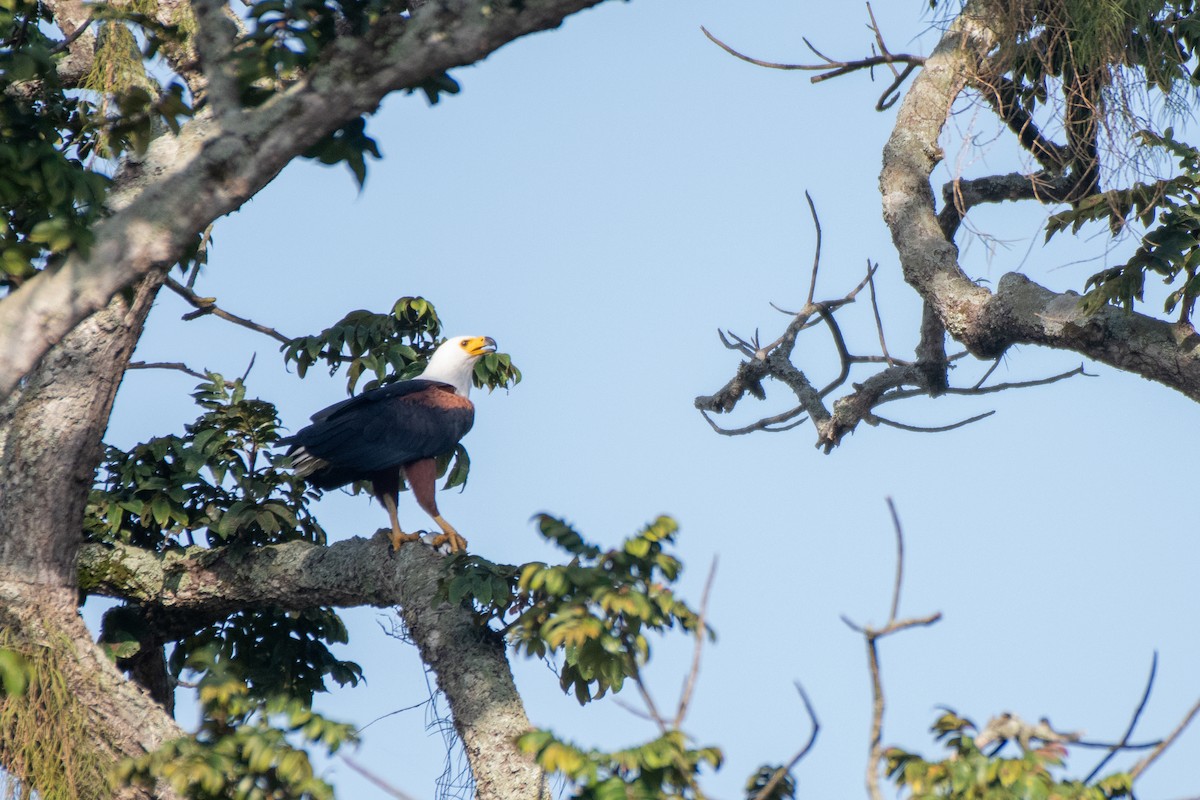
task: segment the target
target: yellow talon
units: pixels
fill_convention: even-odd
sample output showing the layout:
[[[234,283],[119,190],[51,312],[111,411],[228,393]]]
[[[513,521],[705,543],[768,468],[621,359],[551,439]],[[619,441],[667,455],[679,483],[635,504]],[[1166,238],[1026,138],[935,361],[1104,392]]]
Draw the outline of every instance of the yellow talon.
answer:
[[[389,533],[390,550],[396,553],[401,545],[408,542],[419,540],[420,536],[414,533],[407,534],[399,530],[394,530]]]
[[[451,553],[465,552],[467,541],[440,515],[434,517],[434,521],[440,526],[443,532],[432,540],[431,545],[436,549],[444,544],[448,545]]]

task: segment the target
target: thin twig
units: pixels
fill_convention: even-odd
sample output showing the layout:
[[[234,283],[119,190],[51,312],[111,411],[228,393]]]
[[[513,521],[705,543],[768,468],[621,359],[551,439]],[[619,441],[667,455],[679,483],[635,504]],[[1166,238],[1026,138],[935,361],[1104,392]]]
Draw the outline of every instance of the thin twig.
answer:
[[[1003,357],[998,357],[992,364],[980,379],[976,382],[972,388],[977,390],[981,388],[988,378],[993,374],[1000,364]]]
[[[637,660],[636,651],[627,639],[624,643],[626,652],[629,656],[629,675],[633,680],[652,720],[655,722],[661,733],[666,734],[669,729],[665,717],[661,714],[643,682]]]
[[[709,600],[717,569],[717,559],[714,555],[703,590],[696,625],[696,640],[693,652],[692,662],[682,691],[673,725],[675,729],[681,728],[687,714],[688,709],[694,690],[700,667],[706,629],[706,620]]]
[[[1145,757],[1137,762],[1129,773],[1131,781],[1134,781],[1162,755],[1186,729],[1200,711],[1200,701],[1198,701],[1189,711],[1183,720],[1175,730],[1163,740],[1161,744]]]
[[[826,73],[811,78],[814,83],[862,69],[884,64],[904,63],[916,66],[924,64],[926,58],[907,54],[887,54],[849,61],[840,61],[829,58],[820,53],[805,39],[805,43],[825,62],[820,64],[788,64],[766,61],[748,56],[734,49],[716,37],[702,25],[701,30],[708,39],[734,57],[760,67],[782,70],[819,71]]]
[[[181,362],[140,362],[131,362],[127,365],[127,369],[166,369],[179,371],[202,380],[208,380],[210,376],[206,374],[193,369]]]
[[[49,50],[48,55],[54,55],[66,50],[85,33],[94,21],[93,15],[89,14],[72,33]]]
[[[778,768],[767,783],[755,795],[751,800],[764,800],[769,797],[778,785],[810,751],[814,745],[820,729],[820,725],[810,699],[800,682],[796,680],[794,684],[801,698],[811,722],[811,732],[806,742],[785,766]]]
[[[886,426],[910,432],[923,433],[939,433],[951,431],[982,420],[996,413],[992,410],[948,425],[935,427],[914,426],[905,424],[876,415],[871,415],[870,420]]]
[[[904,545],[902,527],[893,498],[887,497],[886,502],[893,524],[896,540],[897,551],[896,568],[892,601],[888,622],[889,626],[896,621],[898,614],[903,579],[904,561]]]
[[[951,387],[944,389],[942,393],[963,396],[976,396],[1017,389],[1029,388],[1051,384],[1078,375],[1086,377],[1095,377],[1095,375],[1085,372],[1083,365],[1067,372],[1045,378],[1019,382],[1004,383],[986,387],[959,388]],[[922,390],[901,390],[888,394],[879,400],[879,404],[920,396],[925,396],[926,392]]]
[[[164,281],[165,285],[198,310],[184,315],[183,319],[188,321],[207,314],[211,314],[217,317],[268,336],[283,344],[290,344],[293,340],[275,329],[225,311],[216,305],[215,299],[201,297],[193,291],[169,276]]]
[[[432,702],[432,698],[427,699],[412,705],[389,712],[374,719],[355,731],[356,735],[359,735],[368,728],[380,721],[389,717],[417,709]]]
[[[644,711],[622,700],[619,696],[613,695],[612,702],[619,707],[629,713],[641,719],[648,721],[654,721],[652,716]]]
[[[739,428],[731,429],[721,427],[702,409],[701,414],[714,430],[722,435],[730,436],[743,435],[758,431],[773,432],[781,432],[793,429],[807,421],[809,417],[804,417],[789,424],[776,427],[769,427],[785,422],[794,418],[798,415],[803,414],[805,410],[803,406],[798,406],[790,410],[770,417],[764,418],[753,424]]]
[[[822,241],[822,229],[816,209],[810,193],[806,189],[805,197],[810,210],[816,232],[816,242],[810,284],[806,302],[806,305],[811,305],[813,302],[820,261]]]
[[[1118,752],[1126,747],[1137,723],[1146,706],[1150,696],[1156,676],[1158,661],[1158,654],[1156,650],[1153,655],[1149,674],[1143,694],[1123,735],[1118,743],[1112,746],[1110,750],[1088,775],[1084,780],[1084,784],[1089,784]]]
[[[867,261],[867,275],[870,292],[872,307],[877,329],[881,350],[890,367],[894,362],[888,351],[885,339],[873,276],[874,269],[869,258]]]

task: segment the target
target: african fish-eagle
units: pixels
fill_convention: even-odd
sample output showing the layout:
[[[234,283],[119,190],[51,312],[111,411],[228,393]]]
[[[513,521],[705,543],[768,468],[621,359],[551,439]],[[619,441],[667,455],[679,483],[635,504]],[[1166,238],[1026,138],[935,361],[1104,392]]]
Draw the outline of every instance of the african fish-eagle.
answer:
[[[375,495],[388,511],[391,524],[390,541],[393,549],[420,536],[403,532],[398,521],[397,502],[402,474],[419,504],[443,530],[432,542],[434,548],[446,543],[452,553],[464,550],[467,542],[438,512],[436,501],[436,457],[450,453],[473,425],[474,407],[468,397],[475,363],[482,355],[496,351],[496,343],[491,337],[461,336],[448,339],[435,350],[422,373],[414,378],[370,390],[324,409],[311,416],[312,424],[279,442],[288,445],[294,472],[321,489],[336,488],[358,480],[370,480]]]

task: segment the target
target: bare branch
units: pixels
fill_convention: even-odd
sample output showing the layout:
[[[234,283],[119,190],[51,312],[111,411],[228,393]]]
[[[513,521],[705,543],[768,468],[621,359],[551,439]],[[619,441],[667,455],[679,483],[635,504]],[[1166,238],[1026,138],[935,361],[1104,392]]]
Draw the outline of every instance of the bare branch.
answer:
[[[992,410],[948,425],[935,427],[913,426],[875,415],[870,416],[871,421],[890,427],[911,432],[926,433],[939,433],[951,431],[982,420],[996,413]]]
[[[1189,711],[1181,723],[1150,753],[1135,764],[1129,773],[1132,781],[1136,781],[1141,774],[1147,769],[1166,751],[1187,728],[1200,711],[1200,701],[1198,701]]]
[[[1014,173],[970,179],[956,179],[943,185],[943,208],[938,217],[939,224],[947,240],[953,239],[962,220],[973,207],[983,204],[1009,201],[1034,200],[1049,204],[1064,202],[1075,187],[1076,181],[1071,178],[1051,173],[1043,172],[1034,174]]]
[[[887,501],[892,515],[897,542],[897,565],[892,602],[888,623],[882,628],[877,629],[866,626],[859,626],[843,615],[841,620],[853,630],[863,635],[867,648],[868,663],[872,689],[872,710],[869,754],[865,778],[867,791],[871,800],[884,800],[878,779],[884,760],[884,751],[882,745],[882,728],[886,704],[883,689],[877,642],[886,636],[915,627],[932,625],[941,619],[940,612],[923,617],[897,619],[903,571],[903,532],[891,498]]]
[[[809,207],[816,233],[816,241],[814,251],[814,256],[809,290],[807,296],[806,305],[811,305],[814,299],[815,289],[820,263],[822,239],[822,230],[815,205],[809,192],[805,190],[805,198]]]
[[[1032,118],[1018,102],[1016,85],[1012,80],[1001,74],[986,75],[978,70],[971,82],[998,115],[1017,136],[1019,143],[1048,171],[1059,173],[1066,168],[1070,161],[1069,148],[1057,144],[1044,136]]]
[[[89,13],[77,27],[67,36],[47,52],[50,55],[54,55],[70,49],[75,42],[88,31],[94,20],[93,16]]]
[[[720,427],[708,414],[703,408],[701,412],[704,418],[717,433],[728,436],[743,435],[758,431],[773,432],[781,432],[793,429],[806,422],[808,418],[804,417],[789,424],[771,428],[791,419],[804,412],[802,405],[788,411],[771,417],[764,418],[750,425],[739,428],[729,429]]]
[[[1118,743],[1112,746],[1109,751],[1093,769],[1083,781],[1085,785],[1090,783],[1098,776],[1100,772],[1119,751],[1128,748],[1130,739],[1137,724],[1147,704],[1152,691],[1156,676],[1158,661],[1158,654],[1156,650],[1152,657],[1151,667],[1141,699],[1135,709],[1128,726]]]
[[[867,263],[867,275],[870,292],[873,313],[876,324],[878,336],[882,352],[887,363],[891,366],[894,362],[888,351],[886,344],[873,276],[874,272],[878,267],[878,265],[872,266],[871,262],[868,258]]]
[[[889,624],[894,623],[898,616],[904,569],[904,549],[903,532],[896,507],[893,498],[887,497],[886,502],[893,524],[895,534],[897,551],[896,566],[892,603],[888,619]]]
[[[811,750],[814,745],[820,729],[820,725],[811,702],[801,683],[797,680],[794,685],[799,693],[811,723],[811,732],[806,742],[785,766],[780,767],[752,800],[763,800],[771,795],[778,785]]]
[[[817,71],[824,73],[811,78],[812,82],[818,82],[859,70],[885,64],[904,63],[916,67],[925,63],[924,57],[906,54],[895,54],[889,53],[851,61],[840,61],[828,58],[817,51],[805,40],[817,55],[823,59],[823,64],[789,64],[766,61],[748,56],[736,50],[716,37],[702,25],[701,30],[708,39],[734,57],[760,67],[782,70]]]
[[[140,362],[131,362],[127,365],[127,369],[163,369],[176,370],[202,380],[209,380],[209,375],[190,368],[185,364],[181,362]]]
[[[970,388],[975,389],[980,389],[987,380],[993,374],[1000,364],[1002,360],[1001,358],[996,358],[992,364],[980,379]]]
[[[663,735],[670,730],[666,719],[659,711],[654,701],[642,679],[639,666],[635,655],[636,649],[632,647],[631,643],[625,642],[626,651],[629,655],[630,675],[646,707],[648,713]]]
[[[191,289],[168,276],[164,280],[165,285],[198,310],[185,314],[182,319],[189,321],[209,314],[268,336],[283,344],[290,344],[293,340],[272,328],[233,314],[222,309],[216,305],[215,298],[201,297]]]
[[[685,720],[698,675],[700,666],[706,629],[706,622],[709,598],[715,578],[717,566],[717,559],[714,555],[703,590],[696,625],[696,640],[694,648],[692,662],[682,691],[673,725],[674,729],[679,729]]]

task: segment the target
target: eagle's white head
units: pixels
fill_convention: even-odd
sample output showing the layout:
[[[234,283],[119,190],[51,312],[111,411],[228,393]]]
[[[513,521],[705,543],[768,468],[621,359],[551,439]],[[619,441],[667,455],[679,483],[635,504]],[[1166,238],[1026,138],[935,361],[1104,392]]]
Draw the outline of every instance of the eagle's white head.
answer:
[[[495,352],[497,348],[495,340],[490,337],[480,336],[459,336],[449,338],[434,351],[424,370],[417,378],[442,382],[454,386],[456,394],[467,397],[472,384],[472,374],[476,361],[483,355]]]

